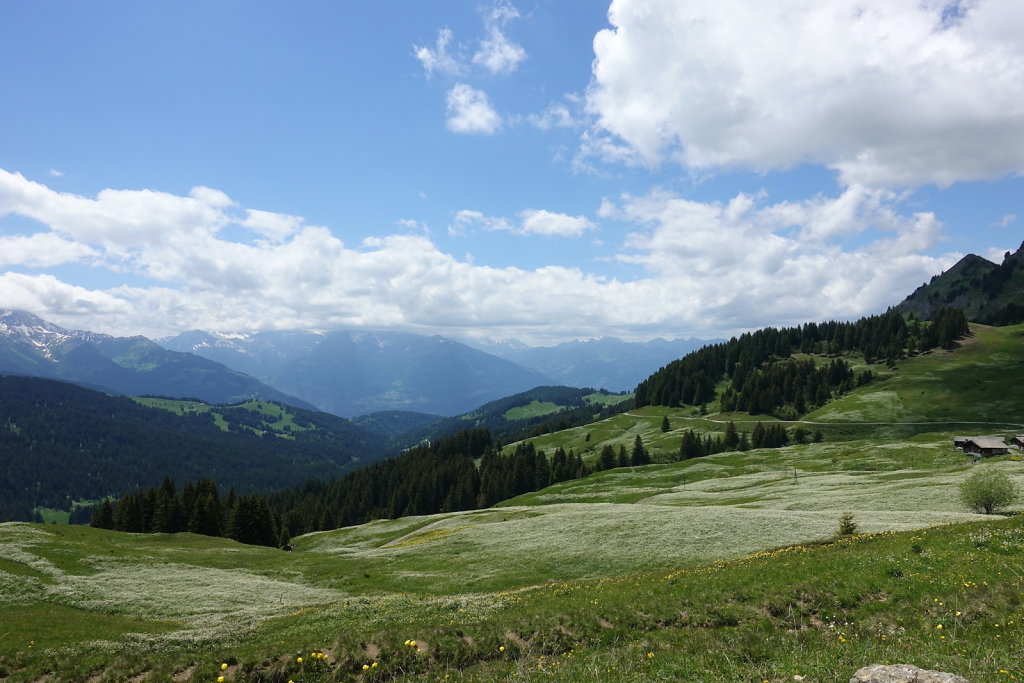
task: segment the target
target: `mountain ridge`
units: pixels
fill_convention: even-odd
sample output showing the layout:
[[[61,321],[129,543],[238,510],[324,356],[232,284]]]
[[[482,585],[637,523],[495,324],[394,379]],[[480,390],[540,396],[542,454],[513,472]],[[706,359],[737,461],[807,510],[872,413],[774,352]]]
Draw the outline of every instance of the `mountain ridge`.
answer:
[[[720,339],[679,338],[673,339],[656,338],[645,342],[628,342],[609,335],[571,340],[552,346],[529,347],[516,340],[490,340],[486,342],[475,342],[484,350],[550,376],[558,385],[601,388],[610,391],[631,391],[640,382],[660,367],[704,346],[724,341]]]
[[[248,398],[279,401],[308,410],[315,409],[313,405],[271,387],[246,374],[228,368],[220,363],[195,355],[167,350],[143,336],[119,337],[83,330],[68,330],[25,311],[2,309],[0,313],[0,372],[54,379],[128,395],[188,396],[215,403],[228,403]]]
[[[968,254],[947,270],[932,277],[928,283],[924,283],[897,305],[896,310],[905,314],[913,314],[922,319],[929,319],[941,307],[961,308],[969,321],[986,324],[1003,325],[1024,322],[1024,241],[1021,245],[1015,252],[1006,251],[1002,262],[998,264],[975,254]]]
[[[348,417],[384,411],[409,411],[447,416],[461,414],[486,402],[552,382],[548,376],[448,338],[395,331],[340,331],[325,332],[285,331],[233,333],[193,331],[160,340],[165,348],[193,353],[223,362],[229,367],[250,369],[258,378],[284,392],[295,395],[327,411]]]

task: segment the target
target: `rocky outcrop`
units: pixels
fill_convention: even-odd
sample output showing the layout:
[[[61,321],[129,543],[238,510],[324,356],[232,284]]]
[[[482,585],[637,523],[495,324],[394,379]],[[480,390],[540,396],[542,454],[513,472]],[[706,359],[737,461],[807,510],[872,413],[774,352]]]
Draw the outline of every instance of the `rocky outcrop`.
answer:
[[[861,669],[850,679],[850,683],[969,683],[966,679],[954,674],[920,669],[916,666],[904,664],[894,665],[872,665]]]

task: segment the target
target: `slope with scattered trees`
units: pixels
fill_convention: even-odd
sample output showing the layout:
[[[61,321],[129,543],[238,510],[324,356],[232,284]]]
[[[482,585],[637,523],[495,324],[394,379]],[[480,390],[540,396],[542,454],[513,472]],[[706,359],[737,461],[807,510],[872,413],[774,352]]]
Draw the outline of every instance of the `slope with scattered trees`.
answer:
[[[895,311],[850,322],[809,323],[793,328],[767,328],[733,338],[727,342],[706,347],[666,366],[637,386],[635,406],[657,405],[676,406],[683,404],[701,405],[717,400],[722,382],[721,405],[723,411],[735,410],[792,418],[808,412],[856,386],[872,380],[870,369],[856,376],[841,354],[859,354],[868,365],[881,361],[889,364],[907,355],[939,347],[952,349],[957,339],[969,333],[966,319],[959,309],[940,309],[927,324],[914,319],[907,320]],[[792,354],[831,356],[831,361],[820,365],[810,358],[795,359]]]

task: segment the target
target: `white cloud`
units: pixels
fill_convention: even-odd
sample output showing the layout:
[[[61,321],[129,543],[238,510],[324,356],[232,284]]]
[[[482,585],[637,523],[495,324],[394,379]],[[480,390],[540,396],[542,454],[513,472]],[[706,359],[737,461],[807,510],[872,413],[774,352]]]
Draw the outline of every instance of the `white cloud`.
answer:
[[[247,218],[240,223],[265,238],[274,241],[280,241],[297,232],[303,226],[304,218],[283,214],[249,209],[247,213]]]
[[[607,198],[602,198],[601,202],[597,211],[598,217],[608,219],[617,218],[619,214],[618,207],[611,201]]]
[[[133,311],[130,303],[109,293],[85,288],[65,283],[50,275],[28,275],[20,273],[8,272],[0,274],[0,298],[5,308],[25,310],[47,315],[57,321],[65,316],[88,315],[93,320],[101,320],[107,316],[128,314]],[[137,325],[142,321],[141,317],[133,317],[133,322]]]
[[[112,255],[125,256],[134,249],[144,246],[201,240],[221,229],[230,219],[225,210],[231,206],[231,200],[222,192],[201,187],[194,188],[188,198],[149,190],[102,190],[94,200],[69,193],[54,192],[42,184],[27,180],[22,175],[0,169],[0,215],[17,214],[45,223],[56,233],[79,242],[100,246]]]
[[[685,335],[718,336],[756,327],[876,313],[895,303],[924,280],[953,264],[960,255],[925,256],[939,241],[941,224],[933,214],[902,212],[902,195],[855,186],[834,197],[772,203],[766,194],[739,194],[723,203],[694,202],[663,191],[602,202],[602,214],[633,226],[618,259],[632,275],[626,282],[572,267],[496,268],[451,256],[422,234],[400,234],[371,238],[358,245],[346,245],[326,228],[285,221],[291,231],[277,240],[233,241],[218,225],[240,226],[262,214],[233,205],[224,194],[207,188],[183,197],[163,193],[105,190],[93,198],[62,194],[13,174],[0,174],[0,213],[35,217],[51,230],[0,244],[4,254],[21,254],[22,266],[38,246],[113,272],[131,274],[136,285],[94,290],[47,275],[0,274],[0,300],[6,306],[31,310],[63,324],[122,334],[169,334],[183,329],[394,328],[454,335],[476,332],[540,342],[603,334],[632,338]],[[594,229],[585,217],[528,208],[509,220],[466,209],[455,214],[451,230],[506,230],[514,233],[579,236]],[[73,209],[81,211],[84,227],[74,222]],[[143,226],[137,231],[125,236],[127,226]]]
[[[573,128],[579,126],[580,122],[565,104],[556,102],[551,104],[543,111],[539,114],[531,114],[526,117],[526,121],[532,125],[542,130],[549,130],[553,128]]]
[[[61,177],[65,174],[61,171],[53,168],[50,168],[47,173],[50,177],[54,177],[56,178]]]
[[[474,227],[481,227],[487,230],[496,231],[515,231],[515,227],[508,219],[486,216],[481,212],[473,210],[460,210],[456,214],[448,229],[449,235],[456,236],[465,234]]]
[[[28,235],[0,236],[0,265],[17,265],[35,268],[56,266],[57,265],[84,261],[97,255],[96,251],[85,245],[66,240],[51,232]]]
[[[461,133],[493,134],[501,127],[501,118],[493,108],[487,95],[482,91],[476,90],[463,83],[457,83],[447,94],[447,109],[448,113],[447,126],[452,132]]]
[[[573,237],[581,236],[586,231],[597,228],[590,220],[582,216],[572,216],[565,214],[552,212],[545,210],[527,209],[519,213],[521,221],[520,232],[524,234],[533,234],[550,236]]]
[[[458,57],[450,52],[454,37],[453,32],[447,28],[439,29],[435,45],[432,49],[425,46],[414,46],[414,55],[421,63],[426,72],[428,78],[432,77],[435,72],[454,76],[463,75],[465,69]]]
[[[408,231],[418,233],[429,237],[430,233],[430,229],[428,223],[412,219],[403,219],[396,220],[396,224]]]
[[[1017,215],[1012,213],[1008,213],[1000,217],[1000,219],[990,224],[991,226],[996,227],[1007,227],[1016,221]]]
[[[510,41],[504,33],[504,26],[510,21],[520,17],[518,12],[509,2],[497,2],[493,8],[485,15],[485,27],[487,31],[487,38],[481,40],[479,50],[472,56],[473,63],[482,66],[492,73],[510,73],[516,70],[521,62],[526,59],[527,55],[523,47]]]
[[[645,266],[666,293],[670,291],[719,327],[742,326],[752,327],[834,317],[846,318],[877,312],[897,303],[922,281],[956,261],[958,253],[935,258],[920,253],[936,245],[942,226],[930,212],[899,216],[895,198],[852,187],[836,198],[766,204],[764,195],[738,194],[726,203],[693,202],[662,191],[625,199],[619,211],[623,218],[648,228],[631,234],[620,260]],[[836,239],[870,229],[881,231],[883,236],[852,250],[844,250]]]
[[[803,0],[753,3],[742,0],[613,0],[608,16],[613,28],[599,32],[593,41],[596,57],[586,105],[598,123],[583,142],[584,153],[617,161],[641,159],[651,165],[670,158],[692,169],[743,168],[758,170],[782,169],[809,162],[835,168],[844,183],[883,186],[939,185],[1024,172],[1024,15],[1017,0],[978,0],[960,4],[961,16],[949,15],[947,1],[877,0],[822,2]]]
[[[524,235],[535,235],[569,237],[577,237],[597,227],[584,216],[576,216],[535,209],[526,209],[518,213],[518,224],[506,218],[485,216],[482,212],[471,210],[461,210],[457,212],[448,230],[449,234],[455,236],[464,234],[474,227],[479,227],[491,231],[504,231]]]

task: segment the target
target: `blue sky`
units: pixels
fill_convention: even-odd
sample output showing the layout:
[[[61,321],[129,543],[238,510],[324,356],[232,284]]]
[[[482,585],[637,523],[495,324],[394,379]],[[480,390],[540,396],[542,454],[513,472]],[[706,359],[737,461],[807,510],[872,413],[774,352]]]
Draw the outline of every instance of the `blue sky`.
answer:
[[[1024,19],[1012,0],[812,2],[785,0],[763,6],[739,0],[667,0],[468,2],[53,2],[5,3],[0,20],[0,307],[24,308],[67,326],[124,334],[165,335],[185,329],[382,328],[549,343],[580,337],[724,336],[749,328],[878,313],[969,252],[995,259],[1021,244],[1024,153]]]

